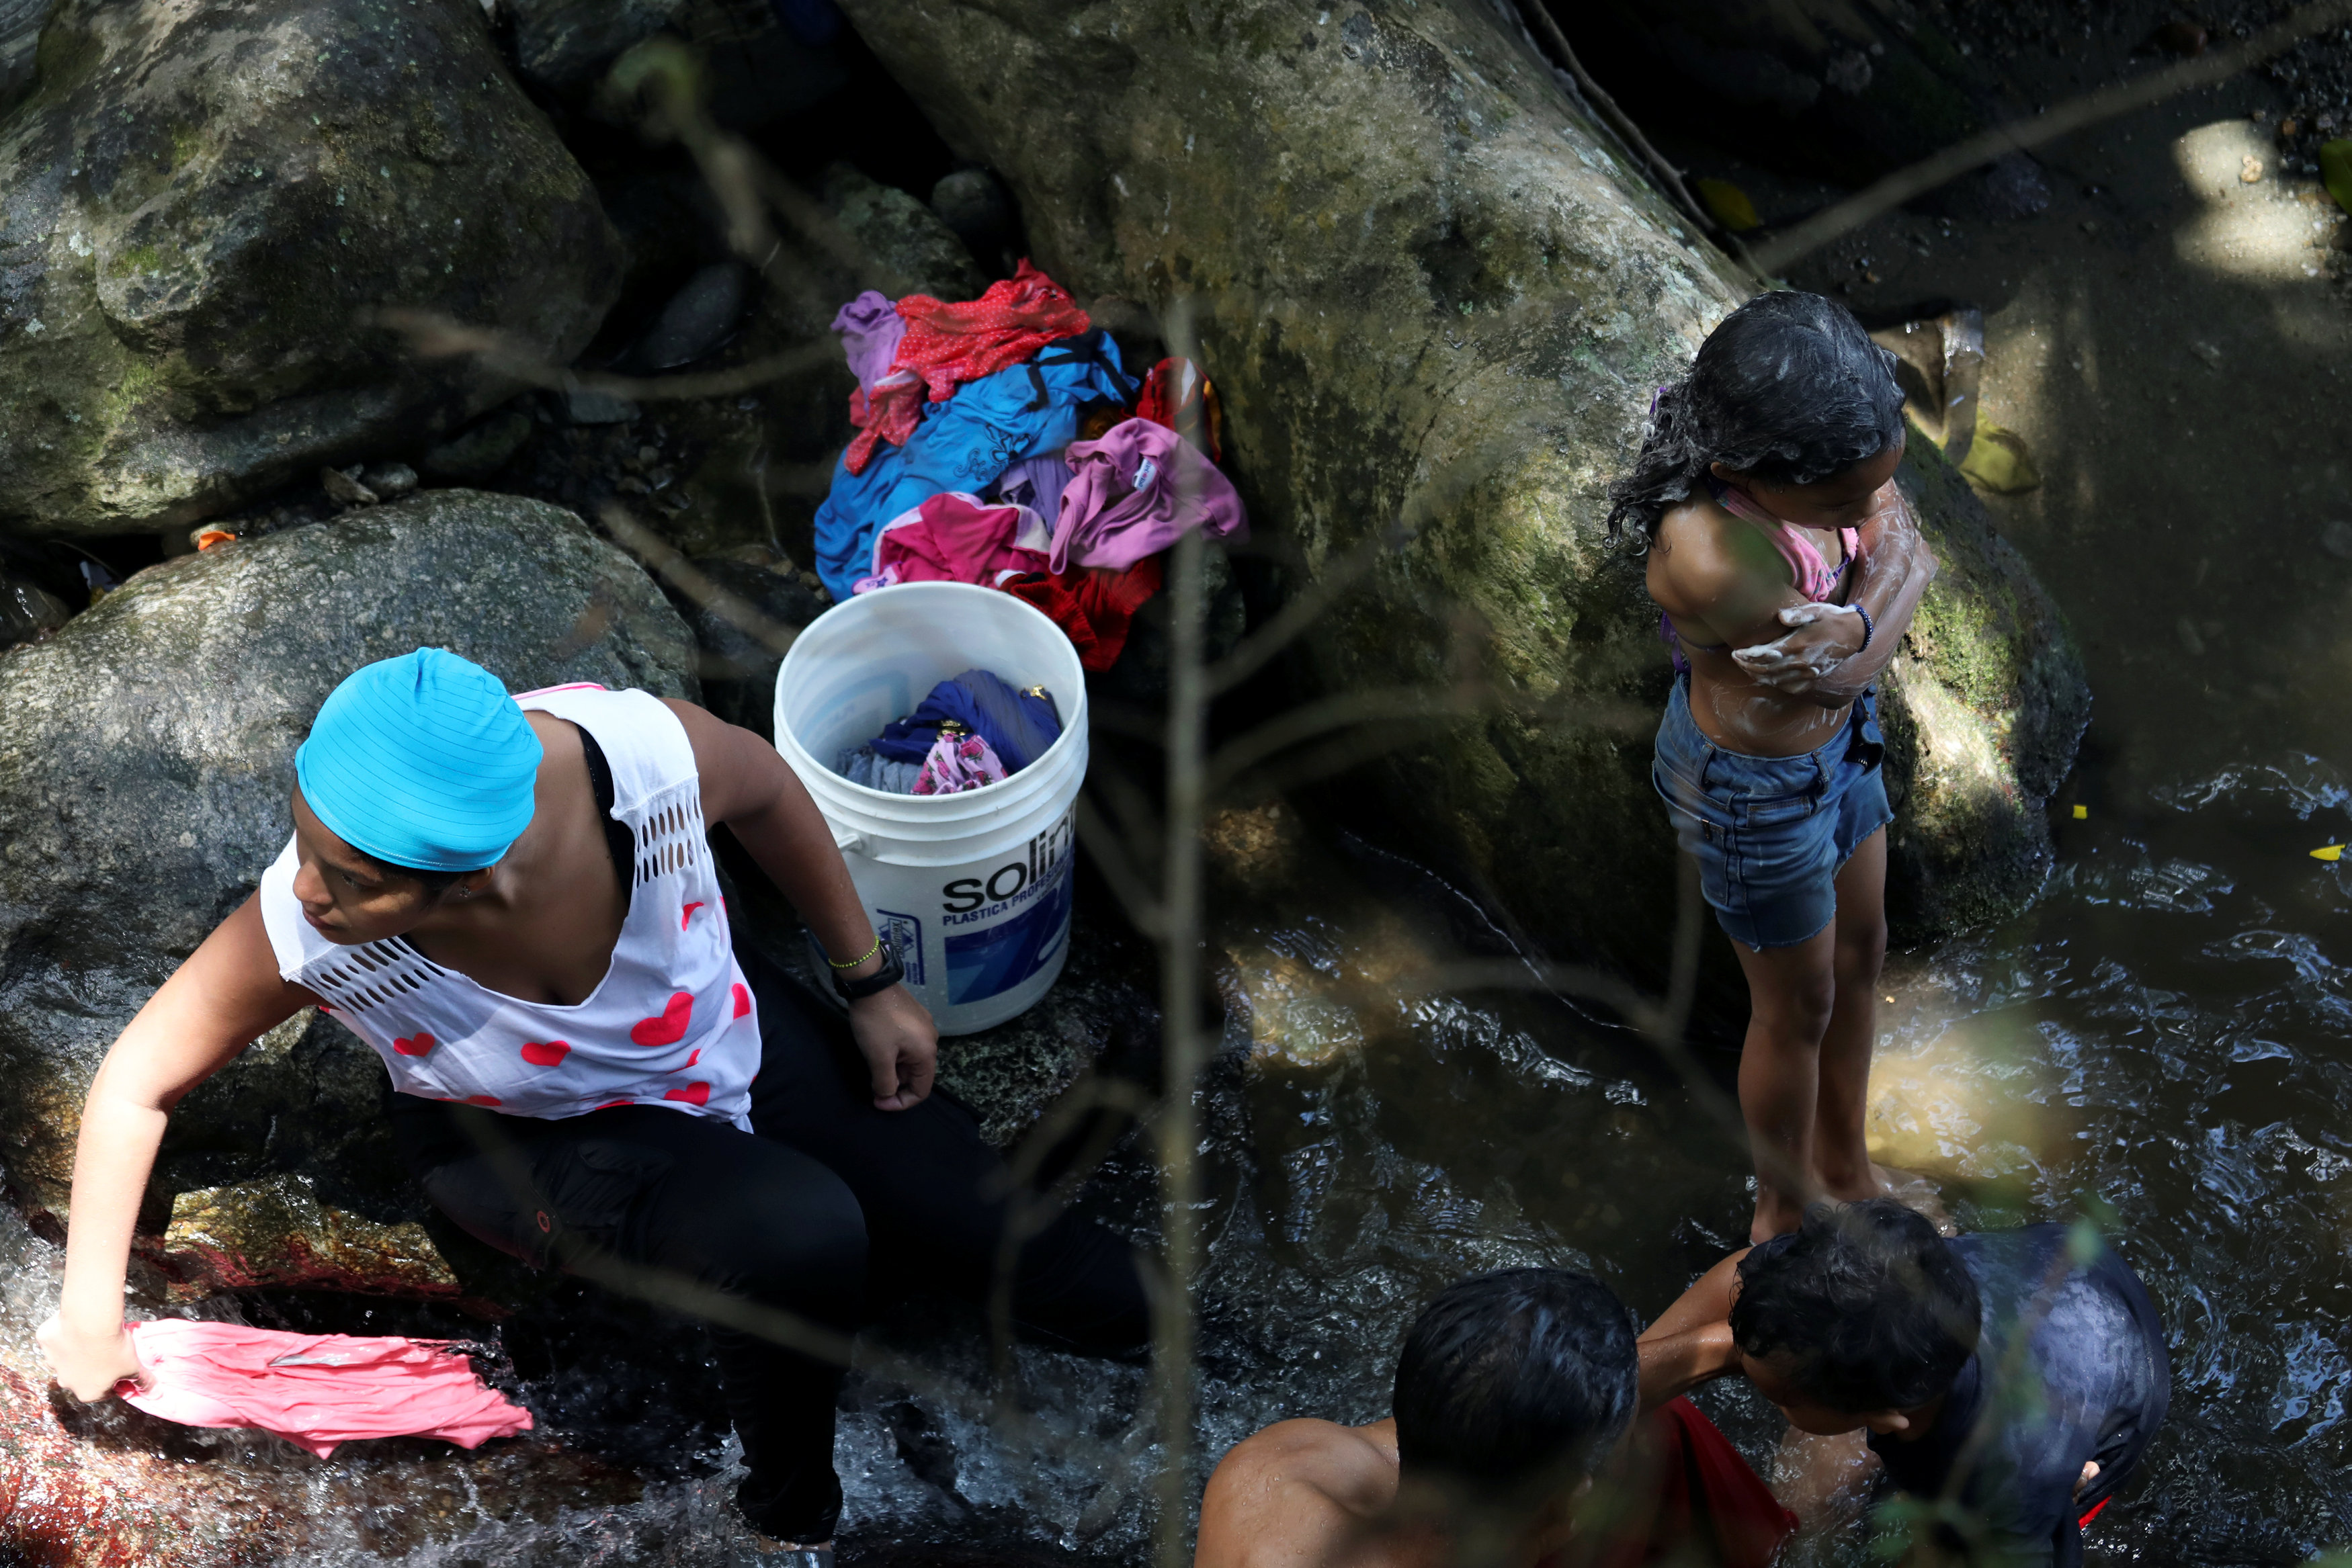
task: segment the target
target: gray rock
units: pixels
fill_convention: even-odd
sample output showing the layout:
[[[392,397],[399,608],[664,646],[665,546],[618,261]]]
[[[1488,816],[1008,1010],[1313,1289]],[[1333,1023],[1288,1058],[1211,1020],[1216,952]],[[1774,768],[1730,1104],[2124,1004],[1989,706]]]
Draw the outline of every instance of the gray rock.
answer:
[[[360,483],[381,499],[395,499],[415,490],[419,483],[416,472],[406,464],[394,462],[369,466],[359,477]]]
[[[1303,674],[1326,693],[1443,685],[1466,667],[1516,703],[1408,743],[1374,768],[1399,838],[1437,856],[1548,947],[1609,954],[1644,972],[1663,962],[1675,900],[1675,849],[1647,776],[1651,738],[1668,678],[1638,558],[1604,539],[1602,489],[1630,458],[1651,390],[1675,374],[1748,287],[1617,155],[1538,57],[1481,0],[1425,0],[1407,9],[1259,0],[1216,22],[1154,0],[1107,0],[1078,14],[1047,0],[940,10],[914,0],[846,0],[852,20],[962,158],[1001,172],[1019,199],[1039,264],[1083,298],[1118,297],[1150,317],[1181,304],[1225,404],[1227,460],[1264,541],[1287,561],[1293,589],[1402,519],[1412,532],[1303,638]],[[1896,902],[1911,936],[2015,907],[2038,888],[2049,854],[2040,808],[2079,737],[2088,698],[2057,612],[1922,439],[1906,473],[1947,563],[1889,695],[1890,723],[1918,738],[1897,747]],[[1871,96],[1898,74],[1883,60]]]
[[[824,204],[844,231],[861,247],[869,264],[858,269],[864,287],[876,287],[896,298],[918,291],[953,302],[973,298],[986,287],[986,278],[963,244],[940,216],[909,193],[879,183],[845,163],[828,170],[824,185]]]
[[[669,298],[624,359],[626,369],[635,373],[652,373],[685,366],[718,350],[735,334],[749,303],[753,284],[751,270],[740,262],[722,261],[704,265]]]
[[[517,69],[527,80],[551,91],[572,96],[593,89],[621,53],[669,26],[686,7],[686,0],[505,0],[501,9],[513,19],[512,44]]]
[[[72,614],[69,608],[49,592],[29,581],[0,572],[0,647],[32,639],[62,627]]]
[[[700,59],[706,109],[719,124],[735,129],[754,129],[780,116],[808,110],[841,87],[847,78],[834,50],[802,39],[780,22],[772,0],[506,0],[504,9],[514,17],[513,39],[517,69],[531,83],[604,119],[625,121],[628,110],[601,90],[612,68],[628,49],[663,32],[693,45]]]
[[[573,679],[697,695],[688,629],[644,571],[567,512],[520,497],[440,490],[169,561],[139,574],[54,636],[0,655],[0,1164],[32,1208],[62,1208],[81,1095],[111,1039],[174,966],[248,894],[287,838],[294,750],[323,697],[355,666],[427,644],[481,662],[518,691]],[[389,1182],[353,1175],[340,1138],[371,1111],[382,1071],[337,1025],[318,1026],[333,1041],[252,1053],[182,1109],[158,1180],[164,1191],[250,1181],[289,1165],[315,1176],[328,1202],[383,1201]]]
[[[708,706],[714,714],[772,740],[775,676],[782,656],[775,645],[775,635],[798,632],[824,612],[828,605],[784,560],[772,567],[736,559],[707,556],[692,562],[719,596],[684,608],[702,654],[700,668]]]
[[[535,425],[529,413],[520,408],[510,407],[487,415],[426,452],[420,461],[425,476],[446,483],[483,479],[509,462],[531,436]]]
[[[933,187],[929,205],[974,257],[993,264],[1005,255],[1015,255],[1022,247],[1018,214],[1011,195],[1001,181],[986,170],[958,170],[941,178]]]
[[[573,425],[622,423],[636,419],[641,412],[640,406],[633,401],[596,390],[574,389],[565,394],[562,406],[564,419]]]
[[[5,112],[30,88],[34,78],[37,48],[40,32],[53,0],[0,0],[0,112]]]
[[[474,0],[222,0],[163,9],[63,0],[48,23],[43,79],[0,127],[0,527],[41,533],[107,533],[180,528],[320,466],[406,445],[506,392],[451,365],[419,366],[364,314],[385,305],[431,308],[503,331],[554,361],[568,362],[593,333],[618,287],[619,249],[584,174],[505,73]]]

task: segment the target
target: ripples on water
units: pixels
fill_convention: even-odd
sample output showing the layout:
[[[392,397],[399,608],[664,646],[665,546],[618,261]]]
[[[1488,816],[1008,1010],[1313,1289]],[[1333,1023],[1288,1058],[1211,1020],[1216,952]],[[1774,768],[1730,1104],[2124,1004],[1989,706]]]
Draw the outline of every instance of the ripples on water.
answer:
[[[2040,905],[2006,927],[1891,963],[1871,1129],[1879,1157],[1929,1176],[1966,1228],[2105,1212],[2171,1327],[2173,1412],[2142,1479],[2093,1532],[2093,1562],[2292,1563],[2344,1538],[2348,1281],[2343,1237],[2352,1219],[2352,995],[2332,949],[2352,900],[2339,870],[2306,852],[2347,836],[2347,789],[2309,761],[2232,770],[2160,792],[2144,817],[2062,823],[2062,864]],[[1538,997],[1412,998],[1399,978],[1492,936],[1430,880],[1358,845],[1229,916],[1212,945],[1230,1010],[1223,1054],[1202,1091],[1209,1190],[1200,1441],[1204,1464],[1265,1421],[1300,1414],[1359,1422],[1384,1416],[1396,1343],[1421,1302],[1463,1273],[1536,1261],[1591,1267],[1648,1316],[1739,1236],[1751,1200],[1740,1151],[1631,1040]],[[299,1508],[310,1520],[275,1555],[299,1564],[715,1563],[730,1538],[718,1501],[733,1479],[709,1368],[677,1326],[562,1289],[493,1333],[492,1369],[577,1456],[562,1487],[518,1493],[509,1461],[425,1445],[355,1445],[329,1465],[244,1434],[161,1435],[121,1412],[86,1421],[87,1441],[190,1475],[194,1509]],[[1146,1542],[1152,1443],[1139,1370],[1024,1350],[1017,1420],[1004,1420],[971,1322],[916,1317],[875,1336],[841,1425],[848,1542],[973,1546],[992,1555],[1134,1560]],[[54,1296],[52,1251],[7,1217],[0,1350],[24,1366],[26,1333]],[[279,1298],[247,1303],[253,1322],[483,1335],[483,1325],[415,1310]],[[1778,1421],[1749,1395],[1720,1388],[1704,1398],[1757,1460],[1769,1465]],[[1139,1230],[1149,1224],[1148,1175],[1130,1156],[1097,1200]],[[1865,1561],[1859,1526],[1809,1555]],[[921,1357],[919,1377],[895,1377],[880,1357],[895,1348]]]

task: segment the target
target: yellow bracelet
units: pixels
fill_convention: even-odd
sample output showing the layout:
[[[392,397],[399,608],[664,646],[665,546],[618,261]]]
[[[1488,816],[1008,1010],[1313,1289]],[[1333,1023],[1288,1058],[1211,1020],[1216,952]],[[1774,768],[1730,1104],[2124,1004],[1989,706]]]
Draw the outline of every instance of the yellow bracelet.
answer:
[[[828,967],[836,969],[846,969],[857,967],[878,954],[883,945],[883,938],[877,934],[873,947],[857,958],[845,962],[838,962],[827,958]]]

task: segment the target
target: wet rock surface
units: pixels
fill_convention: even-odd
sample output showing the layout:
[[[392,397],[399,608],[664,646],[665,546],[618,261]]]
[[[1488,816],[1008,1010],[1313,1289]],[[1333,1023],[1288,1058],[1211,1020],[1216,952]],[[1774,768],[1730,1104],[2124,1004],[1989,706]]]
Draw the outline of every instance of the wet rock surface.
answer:
[[[1225,402],[1229,465],[1258,526],[1291,560],[1294,591],[1400,519],[1411,533],[1306,636],[1309,685],[1354,693],[1429,686],[1473,666],[1508,708],[1403,747],[1384,768],[1388,811],[1547,945],[1653,962],[1672,918],[1672,841],[1648,780],[1649,738],[1667,681],[1638,559],[1602,538],[1602,490],[1632,452],[1651,389],[1674,375],[1748,287],[1625,167],[1539,59],[1471,0],[1399,10],[1268,2],[1213,26],[1145,1],[1096,7],[1076,22],[1045,3],[919,17],[910,0],[851,0],[849,16],[901,79],[929,87],[926,105],[957,154],[1001,170],[1020,201],[1040,264],[1079,291],[1189,312]],[[1905,677],[1937,713],[1937,756],[1969,754],[1966,811],[1921,789],[1905,877],[1939,867],[1911,937],[2014,905],[2037,886],[2048,855],[2039,804],[2080,728],[2084,688],[2061,626],[2016,557],[1987,547],[1961,497],[1913,465],[1931,536],[1963,558],[1935,588],[1943,620],[1969,636],[1921,639]]]
[[[472,0],[303,0],[291,5],[222,0],[172,10],[63,0],[49,21],[38,87],[0,123],[0,523],[19,532],[101,534],[186,525],[301,474],[420,439],[501,394],[499,387],[417,370],[365,313],[389,305],[433,309],[511,333],[526,350],[565,363],[587,342],[618,287],[620,250],[583,171],[507,73]]]
[[[13,825],[0,864],[0,1158],[22,1199],[35,1211],[62,1207],[80,1096],[101,1054],[156,985],[248,894],[286,840],[294,751],[320,702],[352,667],[423,645],[440,645],[486,664],[518,690],[577,679],[693,696],[693,652],[685,625],[639,568],[562,510],[516,497],[441,490],[172,561],[140,575],[51,638],[0,654],[0,814]],[[371,1121],[382,1069],[336,1025],[311,1025],[254,1049],[181,1108],[158,1180],[184,1187],[215,1186],[270,1175],[274,1164],[354,1173],[321,1197],[362,1210],[383,1198],[384,1151],[351,1129]]]

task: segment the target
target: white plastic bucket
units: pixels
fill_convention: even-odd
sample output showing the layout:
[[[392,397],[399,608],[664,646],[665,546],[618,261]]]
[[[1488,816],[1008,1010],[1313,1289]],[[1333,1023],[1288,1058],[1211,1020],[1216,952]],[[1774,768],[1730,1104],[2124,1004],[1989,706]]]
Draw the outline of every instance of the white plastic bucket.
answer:
[[[862,594],[818,617],[793,643],[778,670],[774,716],[775,742],[832,827],[861,899],[905,962],[908,983],[946,1034],[973,1033],[1022,1013],[1051,988],[1067,957],[1076,798],[1089,758],[1084,672],[1069,639],[1046,615],[1011,595],[975,585],[924,581]],[[1001,784],[943,797],[900,796],[855,784],[834,770],[833,761],[911,712],[937,684],[977,666],[1019,688],[1043,685],[1055,699],[1065,730],[1045,755]]]

